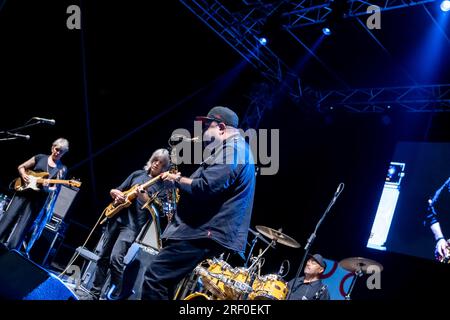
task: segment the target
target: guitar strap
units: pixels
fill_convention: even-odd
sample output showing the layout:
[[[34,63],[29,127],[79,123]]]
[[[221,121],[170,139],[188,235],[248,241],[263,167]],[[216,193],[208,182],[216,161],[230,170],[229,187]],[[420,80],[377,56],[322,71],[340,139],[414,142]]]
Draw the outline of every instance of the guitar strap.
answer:
[[[54,170],[52,174],[49,175],[48,179],[54,179],[52,178],[61,179],[63,178],[64,166],[59,166],[59,165],[54,169],[59,168],[58,170]]]

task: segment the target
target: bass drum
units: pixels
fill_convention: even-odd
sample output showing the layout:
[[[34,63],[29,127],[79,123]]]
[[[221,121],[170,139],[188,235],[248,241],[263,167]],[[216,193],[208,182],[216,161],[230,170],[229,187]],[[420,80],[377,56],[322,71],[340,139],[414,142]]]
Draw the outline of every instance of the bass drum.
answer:
[[[203,293],[197,292],[196,292],[189,295],[185,298],[182,300],[212,300],[212,298]]]

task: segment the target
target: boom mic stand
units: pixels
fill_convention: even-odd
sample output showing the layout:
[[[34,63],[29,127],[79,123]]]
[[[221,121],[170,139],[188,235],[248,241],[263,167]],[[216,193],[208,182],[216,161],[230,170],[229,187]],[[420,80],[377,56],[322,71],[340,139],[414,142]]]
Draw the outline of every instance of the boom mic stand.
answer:
[[[310,236],[304,249],[305,251],[302,260],[298,269],[291,288],[286,298],[286,300],[290,300],[289,299],[293,290],[296,286],[299,276],[301,272],[302,271],[309,253],[310,248],[316,237],[317,231],[320,226],[333,205],[334,205],[337,199],[340,195],[344,188],[344,183],[340,183],[333,197],[321,218],[317,224],[314,231]]]
[[[0,135],[6,135],[6,137],[4,138],[0,138],[0,141],[4,141],[13,140],[20,138],[24,138],[27,140],[31,139],[29,135],[24,135],[16,133],[18,131],[27,128],[35,126],[39,124],[41,124],[41,120],[33,123],[29,123],[34,119],[32,118],[25,123],[25,125],[15,128],[10,130],[0,131]]]

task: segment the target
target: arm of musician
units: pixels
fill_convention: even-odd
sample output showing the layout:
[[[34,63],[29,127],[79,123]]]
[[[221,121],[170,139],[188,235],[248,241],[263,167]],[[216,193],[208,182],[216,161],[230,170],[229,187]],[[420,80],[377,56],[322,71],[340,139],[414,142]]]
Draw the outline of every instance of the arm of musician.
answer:
[[[214,197],[219,195],[226,191],[235,181],[244,164],[238,162],[238,150],[232,146],[228,146],[224,148],[222,156],[217,158],[216,159],[213,164],[206,167],[201,171],[199,176],[193,179],[190,186],[190,190],[183,190],[189,192],[193,195],[199,197],[206,196],[210,196]]]
[[[33,157],[18,166],[18,170],[19,174],[25,183],[29,183],[29,179],[27,173],[26,175],[26,170],[34,167],[36,162],[35,161],[35,157]]]
[[[430,227],[436,241],[436,246],[435,250],[441,257],[445,257],[449,256],[450,252],[447,248],[447,242],[442,232],[439,222],[436,222]]]
[[[114,201],[118,202],[116,203],[121,203],[125,202],[125,196],[121,190],[116,189],[112,189],[110,192],[110,194]]]
[[[191,187],[193,180],[193,179],[185,177],[182,177],[180,172],[176,173],[176,174],[168,172],[165,172],[161,174],[161,180],[167,183],[171,183],[171,187],[176,187],[181,189],[186,192],[191,193]]]

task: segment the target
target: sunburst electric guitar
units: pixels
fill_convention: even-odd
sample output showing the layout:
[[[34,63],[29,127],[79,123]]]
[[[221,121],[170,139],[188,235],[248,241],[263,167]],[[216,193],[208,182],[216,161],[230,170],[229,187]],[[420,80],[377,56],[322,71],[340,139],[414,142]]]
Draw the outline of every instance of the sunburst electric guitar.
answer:
[[[124,203],[119,203],[115,201],[109,204],[107,208],[104,210],[105,218],[101,223],[102,225],[106,220],[115,216],[119,212],[123,209],[129,207],[132,203],[137,197],[137,191],[140,186],[145,189],[156,183],[161,179],[160,175],[159,175],[142,184],[136,184],[126,191],[123,192],[125,199]]]
[[[52,184],[59,184],[68,185],[79,188],[81,186],[81,182],[76,180],[70,180],[50,179],[46,179],[49,177],[49,173],[45,172],[35,172],[31,170],[27,170],[26,173],[29,178],[29,182],[27,183],[20,177],[14,180],[14,191],[24,191],[30,189],[37,191],[41,190],[41,185],[45,183]]]

